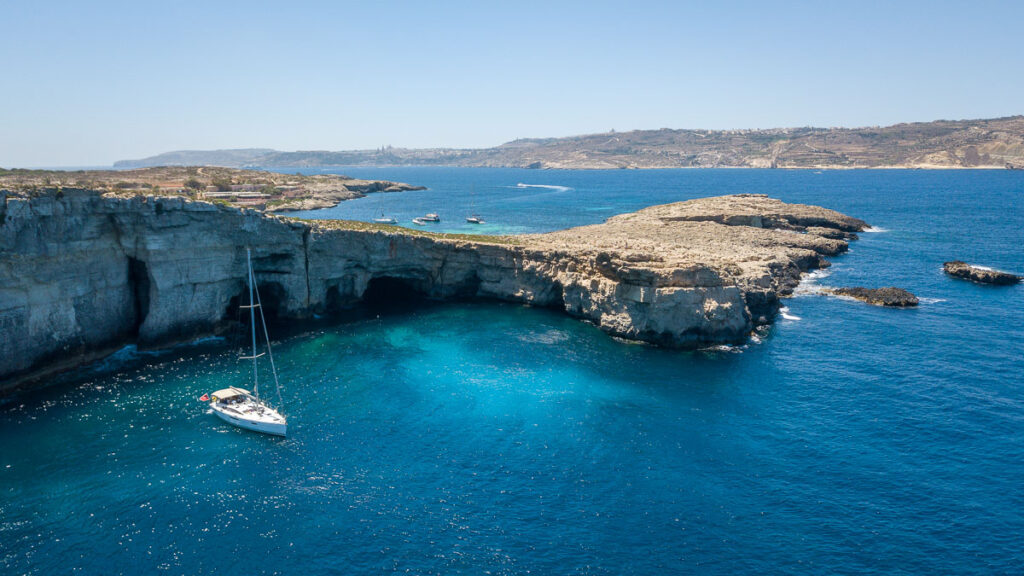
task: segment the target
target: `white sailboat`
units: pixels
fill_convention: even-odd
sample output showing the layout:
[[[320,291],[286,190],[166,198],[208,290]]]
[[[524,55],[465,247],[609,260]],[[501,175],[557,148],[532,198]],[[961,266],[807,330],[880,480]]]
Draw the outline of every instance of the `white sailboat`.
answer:
[[[479,216],[475,212],[475,186],[471,185],[471,215],[466,217],[466,222],[473,224],[482,224],[486,222]]]
[[[380,216],[373,219],[374,222],[384,224],[397,224],[397,220],[393,217],[386,216],[384,210],[384,192],[377,192],[381,195],[380,198]]]
[[[234,386],[214,392],[211,396],[205,395],[200,400],[207,401],[215,414],[227,423],[249,430],[286,437],[287,427],[287,420],[279,411],[273,408],[260,397],[258,358],[267,354],[269,359],[279,405],[281,404],[280,387],[272,355],[269,338],[251,263],[251,250],[247,248],[248,281],[250,300],[250,305],[241,307],[250,309],[252,341],[252,356],[241,359],[253,359],[253,392]],[[257,340],[255,318],[258,309],[266,346],[266,353],[257,353]]]

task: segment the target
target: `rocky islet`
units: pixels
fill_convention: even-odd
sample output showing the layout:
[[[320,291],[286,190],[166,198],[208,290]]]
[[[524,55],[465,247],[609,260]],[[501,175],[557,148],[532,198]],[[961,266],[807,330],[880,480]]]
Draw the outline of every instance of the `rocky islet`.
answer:
[[[824,291],[831,294],[853,298],[872,305],[887,307],[902,308],[913,307],[919,305],[919,299],[913,294],[907,290],[895,287],[870,288],[860,287],[839,287],[824,289]]]
[[[1022,281],[1022,277],[1014,274],[996,270],[990,268],[970,265],[962,261],[957,260],[944,262],[943,269],[946,274],[952,277],[971,281],[982,284],[1001,285],[1011,285],[1016,284]]]

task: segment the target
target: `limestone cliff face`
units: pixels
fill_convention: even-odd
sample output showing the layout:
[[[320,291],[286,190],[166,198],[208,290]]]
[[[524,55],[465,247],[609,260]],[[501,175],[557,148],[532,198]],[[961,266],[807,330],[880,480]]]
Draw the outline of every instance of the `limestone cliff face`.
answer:
[[[88,191],[66,190],[60,195],[8,199],[0,212],[0,358],[0,380],[18,374],[63,368],[131,341],[149,347],[210,333],[225,319],[228,303],[243,292],[244,248],[248,243],[257,247],[263,274],[295,297],[282,300],[286,313],[301,314],[305,309],[305,263],[303,226],[263,217],[256,213],[170,198],[106,198]]]
[[[78,364],[128,343],[159,346],[211,333],[235,317],[245,292],[245,248],[250,245],[266,311],[280,316],[298,318],[337,311],[361,301],[375,280],[390,279],[431,298],[482,297],[560,308],[615,335],[677,347],[743,341],[755,325],[770,321],[781,297],[793,289],[802,271],[826,263],[822,257],[846,250],[846,237],[866,224],[822,208],[786,204],[761,196],[734,196],[655,207],[611,219],[605,224],[484,244],[399,230],[358,230],[330,224],[309,223],[177,198],[114,198],[81,189],[30,197],[0,197],[0,388]]]

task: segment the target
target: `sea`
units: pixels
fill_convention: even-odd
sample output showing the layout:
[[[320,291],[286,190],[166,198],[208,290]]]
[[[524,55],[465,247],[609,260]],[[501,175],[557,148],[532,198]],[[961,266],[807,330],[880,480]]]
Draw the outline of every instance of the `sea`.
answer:
[[[773,324],[742,345],[681,352],[621,340],[554,310],[491,302],[403,304],[336,321],[276,330],[275,352],[290,436],[280,439],[235,429],[219,421],[198,397],[222,387],[251,385],[249,364],[238,360],[245,340],[229,335],[162,351],[125,350],[0,404],[0,574],[687,574],[1021,574],[1024,569],[1024,286],[992,287],[948,278],[941,263],[954,259],[1024,274],[1024,171],[742,170],[550,171],[430,167],[349,167],[323,171],[427,185],[428,190],[371,195],[299,217],[369,220],[383,212],[412,228],[411,218],[433,211],[442,217],[430,230],[495,234],[542,232],[593,223],[646,206],[720,194],[763,193],[786,201],[824,205],[872,224],[829,269],[810,274]],[[825,286],[900,286],[920,296],[916,309],[885,309],[820,293]],[[486,224],[466,224],[469,213],[478,213]]]

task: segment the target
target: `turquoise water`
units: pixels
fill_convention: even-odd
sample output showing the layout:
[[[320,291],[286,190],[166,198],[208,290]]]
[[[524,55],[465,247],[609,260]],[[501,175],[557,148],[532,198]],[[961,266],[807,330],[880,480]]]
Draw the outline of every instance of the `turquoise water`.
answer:
[[[45,388],[9,399],[0,410],[0,573],[339,573],[492,574],[835,573],[1020,573],[1024,551],[1024,287],[993,288],[947,279],[940,262],[954,257],[1024,273],[1024,174],[1010,172],[768,171],[542,172],[519,170],[382,168],[342,170],[357,176],[390,178],[430,186],[431,190],[387,195],[409,216],[436,210],[453,230],[471,183],[491,231],[538,231],[592,222],[649,204],[717,193],[762,191],[786,200],[821,204],[867,220],[884,231],[865,233],[817,284],[905,286],[924,299],[916,310],[886,310],[836,298],[804,294],[787,301],[788,314],[748,346],[683,353],[622,342],[556,312],[501,304],[435,304],[282,335],[275,348],[291,434],[283,440],[228,428],[195,399],[204,392],[248,381],[248,365],[237,361],[236,338],[208,341],[152,355],[128,351]],[[337,217],[371,216],[374,196],[332,208]],[[518,189],[519,182],[566,187]]]

